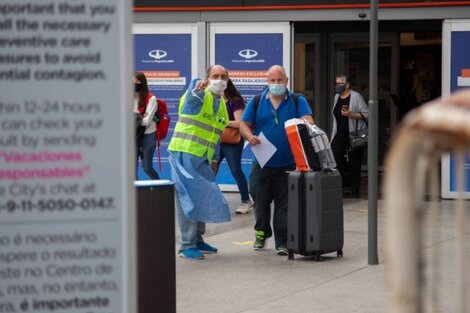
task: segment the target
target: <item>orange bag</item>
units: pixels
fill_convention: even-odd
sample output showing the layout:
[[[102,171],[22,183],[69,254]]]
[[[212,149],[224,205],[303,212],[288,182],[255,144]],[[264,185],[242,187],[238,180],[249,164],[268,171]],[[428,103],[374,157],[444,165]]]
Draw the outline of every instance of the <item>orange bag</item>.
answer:
[[[315,170],[319,170],[320,168],[317,154],[316,154],[306,125],[303,120],[299,119],[291,119],[285,122],[285,128],[288,139],[290,146],[296,165],[296,170],[302,172],[310,171]]]
[[[240,133],[238,128],[226,127],[221,135],[221,142],[224,143],[232,144],[236,144],[240,143],[241,137]]]

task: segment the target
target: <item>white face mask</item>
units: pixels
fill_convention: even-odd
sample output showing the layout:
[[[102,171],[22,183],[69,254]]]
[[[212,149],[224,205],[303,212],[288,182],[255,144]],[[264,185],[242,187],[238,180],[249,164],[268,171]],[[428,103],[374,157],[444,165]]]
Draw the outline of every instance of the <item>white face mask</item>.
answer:
[[[210,80],[210,83],[208,87],[209,89],[213,94],[220,95],[224,92],[227,86],[227,81],[223,80]]]

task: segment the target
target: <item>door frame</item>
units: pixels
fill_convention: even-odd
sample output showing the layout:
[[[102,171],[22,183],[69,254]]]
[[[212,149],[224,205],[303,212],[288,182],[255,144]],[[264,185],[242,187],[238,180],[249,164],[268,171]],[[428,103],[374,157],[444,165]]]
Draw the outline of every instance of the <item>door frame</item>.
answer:
[[[302,34],[297,34],[292,36],[292,47],[293,49],[291,55],[294,59],[294,51],[295,43],[305,43],[314,44],[315,48],[314,57],[315,70],[314,71],[314,92],[313,103],[311,104],[314,115],[314,118],[317,124],[319,122],[319,118],[323,115],[322,113],[325,108],[321,103],[325,103],[324,94],[321,90],[322,84],[322,77],[320,76],[322,72],[321,64],[320,60],[321,56],[321,47],[322,47],[319,33],[306,33]],[[292,87],[292,91],[295,84],[294,79],[295,77],[293,72],[295,67],[295,62],[293,58],[291,67],[292,71],[291,75]]]

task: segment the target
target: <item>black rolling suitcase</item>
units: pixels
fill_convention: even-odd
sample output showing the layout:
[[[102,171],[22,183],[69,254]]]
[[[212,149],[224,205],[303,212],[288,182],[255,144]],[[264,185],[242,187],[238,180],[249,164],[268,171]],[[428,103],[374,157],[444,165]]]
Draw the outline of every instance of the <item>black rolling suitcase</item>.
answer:
[[[315,260],[321,260],[321,255],[333,252],[337,252],[337,256],[342,256],[343,240],[344,235],[343,224],[343,210],[342,187],[341,176],[337,169],[328,171],[290,172],[288,178],[288,234],[287,247],[289,251],[289,259],[293,258],[294,253],[300,254],[306,256],[315,256]]]

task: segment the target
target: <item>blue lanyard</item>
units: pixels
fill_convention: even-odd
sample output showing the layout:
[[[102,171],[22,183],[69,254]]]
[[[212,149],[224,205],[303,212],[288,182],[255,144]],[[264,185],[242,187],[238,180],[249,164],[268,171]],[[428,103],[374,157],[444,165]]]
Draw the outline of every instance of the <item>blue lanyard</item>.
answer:
[[[276,111],[275,112],[274,108],[272,108],[272,113],[273,111],[274,119],[277,126],[278,124],[278,119]]]

